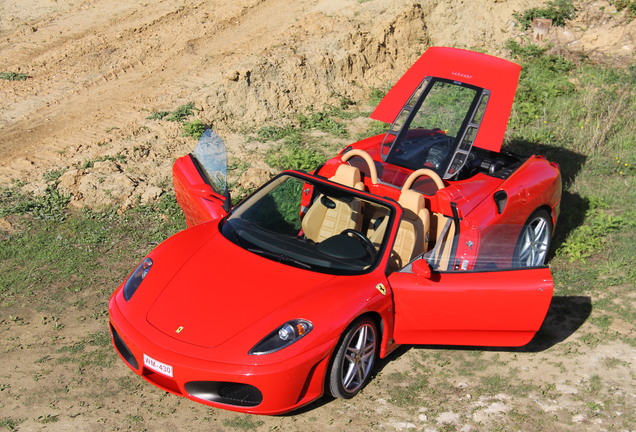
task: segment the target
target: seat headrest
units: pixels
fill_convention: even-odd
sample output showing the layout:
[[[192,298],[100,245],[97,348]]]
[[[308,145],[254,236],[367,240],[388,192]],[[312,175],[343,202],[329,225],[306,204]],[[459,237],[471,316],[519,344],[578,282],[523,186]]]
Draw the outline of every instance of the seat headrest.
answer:
[[[410,219],[414,219],[417,218],[421,210],[425,208],[425,203],[424,196],[420,193],[413,190],[406,190],[401,192],[400,196],[398,201],[400,205],[405,211],[405,216]]]
[[[354,188],[358,187],[361,182],[361,175],[359,169],[353,166],[346,164],[338,166],[335,175],[329,179],[333,181],[349,187]]]

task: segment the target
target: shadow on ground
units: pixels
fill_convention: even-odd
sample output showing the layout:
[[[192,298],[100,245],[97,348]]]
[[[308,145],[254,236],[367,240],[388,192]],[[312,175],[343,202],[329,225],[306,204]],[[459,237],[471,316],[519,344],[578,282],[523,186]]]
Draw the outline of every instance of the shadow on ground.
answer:
[[[555,296],[553,299],[543,324],[533,339],[526,345],[519,347],[495,347],[428,345],[419,345],[405,346],[404,351],[396,350],[398,356],[402,354],[411,348],[420,349],[440,349],[509,352],[539,352],[544,351],[559,343],[564,341],[577,331],[588,318],[592,310],[591,298],[586,296]]]

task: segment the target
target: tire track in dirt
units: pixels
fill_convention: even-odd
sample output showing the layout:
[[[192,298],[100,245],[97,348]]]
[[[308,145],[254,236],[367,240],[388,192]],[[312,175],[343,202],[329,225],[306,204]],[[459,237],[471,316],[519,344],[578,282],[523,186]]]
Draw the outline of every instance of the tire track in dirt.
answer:
[[[133,128],[148,115],[142,111],[145,104],[166,106],[182,95],[184,89],[207,84],[210,75],[218,75],[229,52],[246,48],[251,41],[267,45],[267,35],[277,27],[285,28],[285,21],[294,16],[277,13],[285,6],[284,0],[245,1],[238,5],[234,2],[223,14],[212,17],[215,7],[204,2],[172,7],[146,17],[140,17],[141,12],[127,9],[109,20],[103,19],[94,27],[89,26],[75,31],[75,36],[54,41],[48,48],[41,48],[26,69],[35,71],[28,85],[13,87],[13,100],[2,111],[2,121],[7,124],[0,139],[0,150],[6,157],[0,163],[4,165],[19,156],[21,167],[38,164],[69,147],[91,143],[98,143],[108,138],[106,131],[114,127],[127,130]],[[20,63],[25,57],[19,53],[33,49],[28,43],[8,53]],[[92,16],[92,11],[88,16],[80,14],[65,21],[84,20]],[[204,67],[193,73],[203,55],[207,60]],[[110,27],[103,22],[127,22]],[[304,2],[295,2],[293,8],[303,7]],[[105,120],[104,113],[116,113]],[[56,79],[58,72],[63,77]]]

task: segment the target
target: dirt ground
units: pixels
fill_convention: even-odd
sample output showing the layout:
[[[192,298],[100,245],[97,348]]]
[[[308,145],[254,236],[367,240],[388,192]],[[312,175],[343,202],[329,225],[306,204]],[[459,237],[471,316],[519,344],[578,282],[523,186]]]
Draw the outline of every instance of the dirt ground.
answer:
[[[225,137],[231,157],[245,159],[259,176],[267,175],[267,167],[245,136],[265,124],[273,124],[311,105],[320,107],[345,97],[364,102],[371,88],[383,89],[395,81],[428,45],[447,45],[505,55],[504,41],[519,34],[511,13],[544,3],[536,0],[433,0],[424,2],[383,0],[128,0],[4,0],[0,5],[0,71],[28,74],[26,81],[0,80],[0,185],[21,181],[24,189],[37,193],[47,189],[47,172],[62,172],[59,188],[73,196],[72,204],[79,207],[129,206],[136,202],[154,200],[170,188],[170,167],[175,158],[191,151],[194,141],[181,135],[177,124],[148,120],[149,115],[193,102],[198,110],[196,116]],[[205,407],[167,394],[135,378],[122,363],[107,361],[101,367],[107,378],[93,379],[90,370],[66,370],[64,362],[50,362],[49,341],[62,336],[90,354],[114,355],[103,339],[105,316],[71,305],[57,321],[26,308],[1,329],[0,418],[21,418],[20,430],[295,430],[416,430],[439,431],[506,430],[506,417],[518,414],[544,416],[553,430],[634,430],[620,419],[636,405],[633,371],[634,349],[618,343],[597,345],[573,357],[567,352],[580,352],[587,342],[572,332],[583,323],[590,299],[556,299],[552,312],[572,301],[581,312],[578,322],[562,322],[550,316],[544,329],[551,335],[538,346],[523,350],[473,352],[418,348],[404,349],[383,365],[369,387],[352,401],[322,401],[294,415],[268,418],[244,416]],[[548,37],[560,50],[575,50],[622,66],[634,61],[636,22],[616,21],[607,1],[585,1],[577,21],[564,29],[552,29]],[[423,371],[429,374],[429,390],[443,406],[430,403],[400,404],[394,383]],[[511,371],[535,386],[519,397],[511,387],[492,394],[479,394],[482,379]],[[599,369],[607,369],[605,380],[611,415],[597,417],[582,394],[592,392]],[[485,366],[474,376],[448,370],[471,362],[477,355]]]

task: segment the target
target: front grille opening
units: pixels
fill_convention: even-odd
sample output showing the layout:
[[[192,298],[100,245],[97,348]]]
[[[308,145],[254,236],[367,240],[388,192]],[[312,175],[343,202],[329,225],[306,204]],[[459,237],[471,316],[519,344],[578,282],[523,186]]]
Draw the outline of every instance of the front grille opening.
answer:
[[[127,363],[129,363],[131,367],[135,369],[139,369],[139,365],[137,361],[132,353],[126,345],[118,334],[114,327],[110,325],[111,334],[113,339],[114,344],[117,350]]]
[[[200,398],[208,401],[244,407],[253,407],[259,405],[262,401],[262,392],[257,388],[247,384],[228,382],[204,381],[194,381],[185,384],[185,388],[188,393],[194,397]]]

